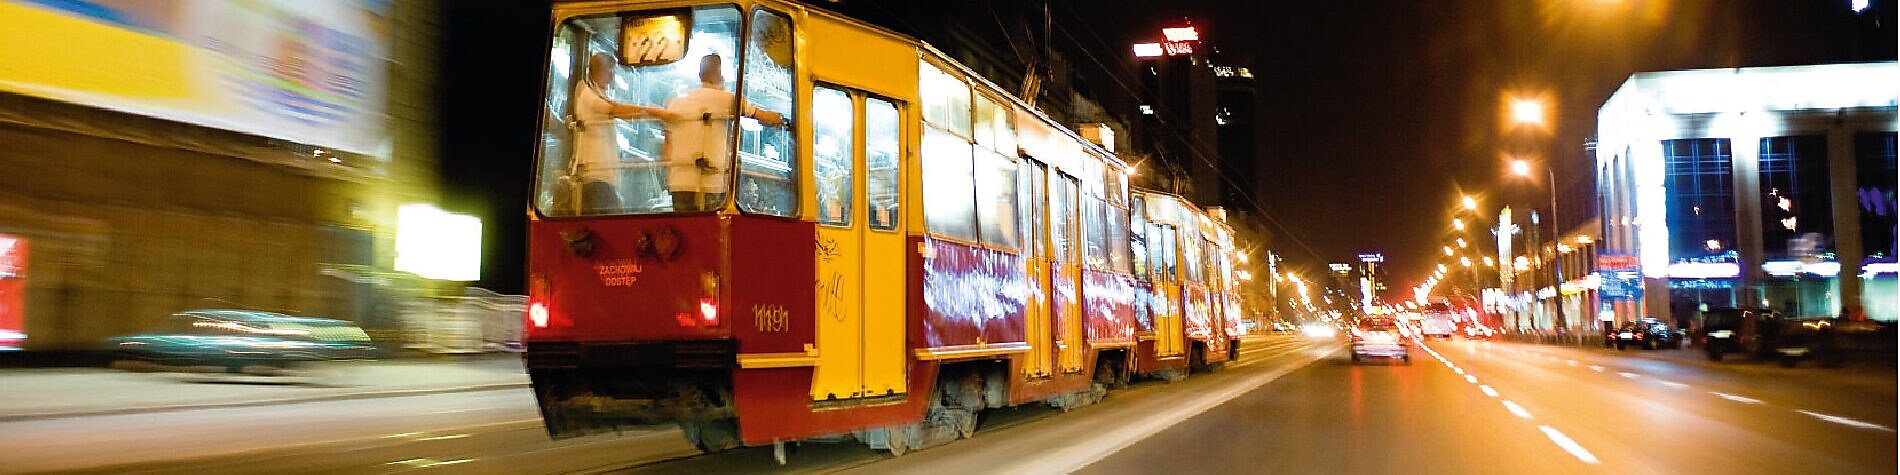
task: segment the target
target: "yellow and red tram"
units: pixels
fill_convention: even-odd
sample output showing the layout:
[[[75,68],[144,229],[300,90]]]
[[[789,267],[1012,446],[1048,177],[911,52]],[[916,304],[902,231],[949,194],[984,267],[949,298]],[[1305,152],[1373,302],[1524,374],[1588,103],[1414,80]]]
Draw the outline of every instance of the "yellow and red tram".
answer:
[[[1232,245],[1224,225],[1178,197],[1129,189],[1127,164],[924,43],[834,14],[787,1],[728,2],[620,1],[556,2],[530,230],[527,367],[550,435],[564,437],[646,423],[676,423],[704,451],[848,434],[893,453],[970,434],[984,408],[1040,403],[1066,407],[1090,403],[1134,374],[1177,376],[1230,359],[1239,327],[1229,274]]]

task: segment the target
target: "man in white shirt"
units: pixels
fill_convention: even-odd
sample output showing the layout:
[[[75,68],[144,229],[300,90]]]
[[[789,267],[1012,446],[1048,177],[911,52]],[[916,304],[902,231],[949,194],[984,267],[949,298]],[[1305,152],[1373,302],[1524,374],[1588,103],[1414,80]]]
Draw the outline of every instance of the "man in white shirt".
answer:
[[[578,81],[570,98],[573,110],[575,176],[581,189],[581,213],[586,214],[616,213],[623,211],[616,188],[619,182],[621,161],[613,119],[632,119],[640,117],[665,117],[667,112],[659,108],[614,102],[604,95],[602,86],[612,82],[614,59],[606,53],[594,53],[590,58],[586,79]]]
[[[660,116],[666,123],[666,141],[663,156],[667,163],[668,177],[667,184],[676,211],[694,211],[714,209],[722,205],[728,190],[729,173],[732,169],[731,134],[734,115],[735,94],[725,90],[721,56],[710,54],[702,58],[699,73],[701,83],[700,87],[668,102]],[[785,118],[781,113],[760,109],[747,103],[740,104],[741,116],[749,117],[774,125],[783,125]]]

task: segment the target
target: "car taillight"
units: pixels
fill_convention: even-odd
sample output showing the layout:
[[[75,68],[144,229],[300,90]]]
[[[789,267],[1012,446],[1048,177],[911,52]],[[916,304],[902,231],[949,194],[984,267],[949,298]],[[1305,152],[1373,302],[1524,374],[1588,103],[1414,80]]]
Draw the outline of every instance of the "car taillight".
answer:
[[[701,297],[698,303],[699,316],[702,324],[710,327],[719,325],[718,304],[716,297]]]
[[[546,305],[541,302],[533,302],[528,309],[527,316],[531,324],[537,328],[545,328],[548,326],[549,312]]]

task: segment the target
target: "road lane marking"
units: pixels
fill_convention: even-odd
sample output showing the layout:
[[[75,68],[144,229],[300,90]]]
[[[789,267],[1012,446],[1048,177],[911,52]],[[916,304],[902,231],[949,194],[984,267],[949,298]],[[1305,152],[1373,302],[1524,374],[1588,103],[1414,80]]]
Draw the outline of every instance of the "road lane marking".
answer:
[[[1809,411],[1805,410],[1795,410],[1797,412],[1821,419],[1825,421],[1857,428],[1883,430],[1881,431],[1895,432],[1895,429],[1871,423],[1860,421],[1854,419]]]
[[[1488,396],[1494,398],[1499,397],[1499,393],[1488,385],[1482,385],[1482,384],[1478,387]]]
[[[1627,379],[1639,379],[1641,376],[1637,374],[1628,372],[1618,372],[1617,374]]]
[[[1453,368],[1454,373],[1461,375],[1465,375],[1465,371],[1463,369],[1454,367]]]
[[[1568,359],[1564,361],[1566,362],[1565,363],[1570,366],[1578,366],[1579,364],[1576,360],[1572,359]]]
[[[1598,464],[1600,462],[1593,454],[1576,442],[1568,437],[1558,430],[1547,425],[1540,425],[1539,428],[1547,437],[1566,451],[1580,460],[1589,464]]]
[[[1715,391],[1711,391],[1710,393],[1724,399],[1747,404],[1762,404],[1763,401],[1742,396]]]
[[[1503,400],[1502,403],[1509,411],[1520,418],[1531,419],[1532,415],[1521,406],[1510,400]]]
[[[1604,372],[1604,367],[1597,365],[1588,365],[1587,367],[1592,370],[1596,372]]]
[[[1685,389],[1689,387],[1688,385],[1681,383],[1671,381],[1663,380],[1658,380],[1658,384],[1674,389]]]
[[[1285,354],[1285,364],[1228,385],[1184,397],[1162,410],[1140,416],[1117,425],[1115,429],[1099,433],[1085,441],[1066,444],[1061,448],[1046,452],[1035,458],[1019,460],[1017,464],[992,467],[995,471],[1005,473],[1070,473],[1078,470],[1158,433],[1302,368],[1337,351],[1340,346],[1330,345],[1323,351],[1305,351]]]
[[[1468,383],[1475,384],[1477,383],[1477,378],[1473,375],[1468,374],[1464,376]]]

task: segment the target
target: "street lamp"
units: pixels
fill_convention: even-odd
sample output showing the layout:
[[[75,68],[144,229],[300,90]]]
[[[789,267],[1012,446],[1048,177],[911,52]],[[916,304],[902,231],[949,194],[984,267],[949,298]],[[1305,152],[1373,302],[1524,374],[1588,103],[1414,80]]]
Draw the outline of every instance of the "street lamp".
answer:
[[[1542,102],[1532,99],[1514,99],[1511,104],[1511,113],[1513,121],[1520,124],[1525,124],[1538,125],[1543,123],[1544,109]]]
[[[1465,231],[1465,225],[1461,218],[1455,218],[1452,220],[1453,228],[1458,231]]]
[[[1549,191],[1550,220],[1552,231],[1551,235],[1554,242],[1558,242],[1561,249],[1563,231],[1559,224],[1557,204],[1557,193],[1553,167],[1546,166],[1547,178],[1546,185]],[[1553,285],[1560,289],[1564,278],[1562,267],[1563,260],[1561,252],[1553,252]],[[1554,314],[1555,326],[1560,329],[1567,329],[1567,322],[1565,317],[1561,291],[1556,298]],[[1514,174],[1521,177],[1530,177],[1530,165],[1526,160],[1518,159],[1513,161],[1511,165]],[[1514,103],[1514,108],[1523,102]],[[1537,111],[1541,115],[1541,105]]]
[[[1462,204],[1465,209],[1474,211],[1477,210],[1478,206],[1476,199],[1468,195],[1462,196]]]

